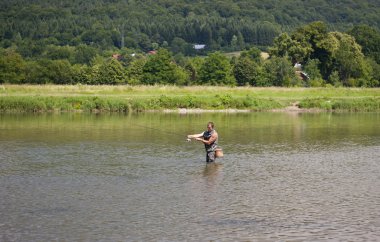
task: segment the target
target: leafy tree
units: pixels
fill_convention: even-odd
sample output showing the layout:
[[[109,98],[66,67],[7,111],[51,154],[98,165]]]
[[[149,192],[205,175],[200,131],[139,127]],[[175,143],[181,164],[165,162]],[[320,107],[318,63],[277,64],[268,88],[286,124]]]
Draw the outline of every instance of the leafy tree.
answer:
[[[237,45],[238,49],[242,50],[243,49],[245,48],[245,42],[244,37],[240,31],[239,31],[237,35]]]
[[[264,69],[266,74],[265,81],[257,84],[264,86],[298,86],[303,85],[301,84],[299,78],[297,78],[291,62],[285,57],[274,57],[264,62]]]
[[[75,59],[74,63],[85,64],[89,64],[92,59],[97,55],[97,50],[93,47],[82,44],[81,44],[75,47],[75,55],[74,59]]]
[[[71,62],[74,58],[74,47],[67,46],[63,46],[49,45],[46,49],[45,57],[52,60],[60,60],[64,59],[71,60]]]
[[[333,71],[328,78],[328,81],[331,85],[332,83],[335,87],[339,87],[343,85],[343,84],[340,80],[339,74],[338,71]]]
[[[376,62],[380,64],[380,32],[374,28],[367,25],[358,25],[354,27],[347,33],[354,37],[357,43],[362,46],[362,48],[363,54],[374,59]]]
[[[203,65],[200,69],[199,78],[200,84],[207,85],[235,85],[236,83],[232,75],[232,70],[231,66],[227,57],[223,55],[219,52],[216,52],[209,54],[205,60]]]
[[[284,34],[280,35],[275,41],[275,45],[270,51],[271,54],[275,56],[289,56],[293,61],[302,61],[306,63],[310,61],[313,66],[312,71],[315,78],[319,79],[320,77],[318,73],[316,73],[316,67],[312,60],[318,60],[318,65],[319,71],[323,78],[327,79],[330,74],[335,70],[339,71],[340,78],[347,86],[349,78],[363,78],[362,83],[369,80],[371,71],[365,64],[363,55],[360,47],[350,35],[339,32],[332,32],[328,33],[326,25],[322,22],[314,22],[312,23],[297,29],[291,36]],[[308,65],[310,70],[310,64]]]
[[[235,51],[239,48],[237,48],[238,46],[238,37],[235,35],[233,35],[231,41],[231,48],[234,52]]]
[[[42,78],[44,77],[44,73],[46,69],[46,67],[41,65],[36,61],[27,61],[25,64],[25,83],[38,84],[45,84],[49,82],[48,78]]]
[[[241,52],[240,56],[242,57],[246,57],[257,63],[261,63],[262,62],[261,51],[261,50],[255,47],[251,47],[249,50],[243,51]]]
[[[74,83],[87,84],[91,84],[92,80],[91,81],[92,75],[91,77],[92,69],[92,68],[87,65],[80,65],[76,64],[73,68],[74,75],[73,79]],[[92,84],[94,84],[93,82]]]
[[[0,50],[0,83],[20,83],[24,81],[25,77],[24,70],[25,66],[25,62],[20,54],[11,49],[6,49],[8,50]]]
[[[380,64],[378,63],[374,60],[370,58],[366,60],[367,65],[369,65],[372,70],[372,73],[371,78],[368,83],[368,86],[371,87],[379,87],[380,85]]]
[[[176,72],[177,72],[175,63],[172,62],[172,57],[169,51],[165,49],[158,49],[157,54],[149,56],[149,57],[143,68],[143,74],[141,82],[144,84],[175,84],[177,80]]]
[[[186,46],[189,44],[186,41],[181,38],[176,37],[172,40],[171,47],[171,51],[174,53],[181,53],[179,52],[183,53],[185,52]]]
[[[312,49],[311,45],[306,42],[299,42],[299,40],[295,40],[286,33],[282,33],[279,37],[275,38],[274,42],[274,46],[269,49],[269,54],[272,56],[283,57],[287,57],[288,55],[291,59],[293,64],[294,63],[302,63],[307,60],[310,56],[312,51]]]
[[[328,33],[326,23],[319,21],[313,22],[307,25],[305,25],[299,28],[292,34],[291,38],[297,42],[303,47],[311,50],[310,54],[310,59],[319,59],[322,63],[322,57],[325,53],[325,47],[320,45],[321,41],[325,39]],[[306,56],[305,61],[309,56]]]
[[[131,62],[127,68],[128,85],[129,84],[136,85],[141,83],[142,82],[143,74],[143,70],[144,66],[146,63],[146,59],[144,58],[138,58]]]
[[[70,84],[74,83],[74,77],[75,73],[74,73],[68,60],[54,60],[52,61],[48,61],[46,76],[49,80],[55,84]]]
[[[307,62],[304,68],[304,70],[308,75],[311,80],[318,80],[322,79],[322,76],[320,72],[319,67],[320,61],[317,59],[312,59]]]
[[[41,56],[44,50],[44,45],[40,41],[36,41],[29,39],[27,39],[17,46],[17,52],[21,54],[24,58],[29,58],[37,56]]]
[[[262,78],[261,73],[261,69],[258,63],[255,62],[251,59],[247,57],[240,57],[238,61],[234,66],[233,71],[233,73],[238,85],[242,86],[247,84],[249,85],[256,86],[260,78]]]
[[[99,66],[98,75],[96,79],[97,81],[96,85],[97,84],[109,84],[107,85],[121,84],[125,83],[125,71],[121,63],[115,59],[114,58],[110,58],[101,65]]]
[[[175,80],[176,80],[175,83],[177,85],[186,85],[188,84],[189,76],[187,70],[179,66],[178,65],[176,69],[175,67],[175,74],[174,72]]]
[[[338,32],[333,32],[329,33],[338,41],[338,46],[334,53],[334,59],[335,65],[340,75],[342,81],[347,84],[348,79],[353,78],[358,78],[366,74],[365,69],[364,56],[361,51],[361,47],[356,43],[354,38],[350,35]]]
[[[203,66],[204,62],[204,58],[198,57],[193,57],[195,58],[188,59],[186,64],[184,66],[185,69],[188,73],[189,78],[188,85],[200,83],[199,75],[201,67]]]
[[[25,66],[26,78],[25,82],[35,84],[46,84],[50,83],[59,84],[71,84],[75,82],[75,75],[78,73],[75,73],[71,65],[68,60],[57,60],[41,59],[37,61],[28,61]]]

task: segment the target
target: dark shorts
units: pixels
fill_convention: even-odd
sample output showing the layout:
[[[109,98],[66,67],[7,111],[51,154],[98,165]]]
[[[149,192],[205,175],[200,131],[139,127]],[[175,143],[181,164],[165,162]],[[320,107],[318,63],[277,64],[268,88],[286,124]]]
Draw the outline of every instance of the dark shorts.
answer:
[[[216,161],[215,160],[215,151],[210,151],[206,153],[206,161],[207,163],[212,162]]]

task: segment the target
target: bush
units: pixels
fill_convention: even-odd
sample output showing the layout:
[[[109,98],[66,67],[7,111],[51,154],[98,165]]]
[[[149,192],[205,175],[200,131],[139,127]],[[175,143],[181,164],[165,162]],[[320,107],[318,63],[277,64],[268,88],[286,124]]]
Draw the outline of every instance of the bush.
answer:
[[[325,81],[322,79],[313,79],[315,80],[311,80],[310,83],[310,87],[321,87],[325,86]]]

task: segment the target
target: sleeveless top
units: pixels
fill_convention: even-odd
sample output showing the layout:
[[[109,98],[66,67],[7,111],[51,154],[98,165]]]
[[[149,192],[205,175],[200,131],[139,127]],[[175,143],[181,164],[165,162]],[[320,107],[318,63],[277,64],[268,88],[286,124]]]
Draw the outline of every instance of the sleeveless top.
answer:
[[[206,151],[211,152],[209,151],[214,151],[216,149],[218,141],[218,137],[213,143],[209,144],[204,144],[205,146]],[[210,131],[205,131],[203,134],[203,139],[208,140],[209,140],[211,136],[215,131],[216,130],[212,130]]]

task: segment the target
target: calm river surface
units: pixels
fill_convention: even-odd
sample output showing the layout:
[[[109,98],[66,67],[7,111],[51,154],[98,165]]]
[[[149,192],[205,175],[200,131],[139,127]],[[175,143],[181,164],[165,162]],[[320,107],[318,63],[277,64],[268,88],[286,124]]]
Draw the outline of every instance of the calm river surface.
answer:
[[[135,115],[44,114],[37,115],[0,115],[0,241],[229,241],[319,241],[330,240],[353,241],[380,241],[380,114],[323,114],[267,113],[233,114],[217,113],[187,115],[150,113]],[[202,132],[210,120],[215,122],[225,156],[215,164],[206,165],[204,148],[200,143],[184,141],[186,134]]]

